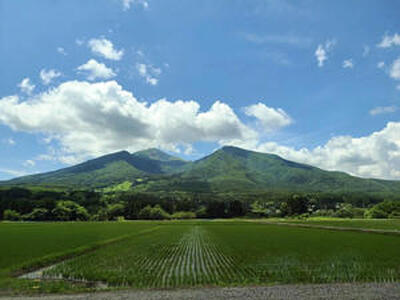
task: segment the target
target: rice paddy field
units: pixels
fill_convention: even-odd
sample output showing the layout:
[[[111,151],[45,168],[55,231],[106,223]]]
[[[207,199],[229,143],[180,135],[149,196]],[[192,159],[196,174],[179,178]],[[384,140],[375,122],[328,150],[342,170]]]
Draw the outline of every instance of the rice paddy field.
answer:
[[[0,223],[1,254],[0,267],[3,271],[0,276],[0,288],[7,291],[61,292],[88,289],[83,283],[101,283],[108,288],[171,288],[213,286],[236,286],[296,283],[371,282],[385,282],[400,281],[400,236],[374,233],[339,231],[310,228],[292,227],[241,221],[168,221],[162,222],[82,223]],[[54,266],[42,272],[44,277],[38,280],[18,279],[12,276],[20,274],[21,268],[28,270],[52,264]]]
[[[291,223],[300,224],[315,225],[328,226],[341,227],[363,229],[372,229],[379,230],[400,231],[400,219],[355,219],[333,218],[323,218],[310,218],[305,220],[285,219],[278,219],[272,220],[278,222]]]

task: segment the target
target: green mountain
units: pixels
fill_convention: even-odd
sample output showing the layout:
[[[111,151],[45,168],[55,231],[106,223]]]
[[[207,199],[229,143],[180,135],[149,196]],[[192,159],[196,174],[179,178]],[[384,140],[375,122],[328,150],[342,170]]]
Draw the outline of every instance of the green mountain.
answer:
[[[396,193],[400,192],[400,182],[372,179],[365,179],[352,176],[342,172],[330,172],[311,166],[286,160],[276,155],[250,151],[234,147],[226,146],[199,160],[192,162],[188,162],[165,153],[157,149],[149,149],[131,154],[125,151],[110,154],[67,168],[52,172],[22,177],[5,182],[5,184],[42,185],[54,185],[85,188],[110,187],[126,182],[132,183],[132,189],[143,191],[180,191],[203,192],[247,192],[273,190],[300,191],[342,191],[383,192]]]
[[[180,158],[175,157],[168,154],[159,150],[159,149],[152,148],[146,150],[140,151],[132,154],[131,157],[133,163],[136,167],[145,172],[152,174],[170,174],[178,172],[181,170],[190,163]]]
[[[308,165],[298,163],[284,159],[276,155],[256,152],[233,147],[226,146],[207,156],[193,163],[190,168],[179,176],[181,186],[193,186],[201,182],[203,188],[213,191],[237,191],[272,190],[327,191],[400,192],[400,182],[372,179],[367,179],[355,177],[342,172],[335,172],[327,171]],[[175,188],[179,190],[179,183]]]
[[[33,185],[52,185],[70,187],[80,187],[87,188],[112,186],[127,181],[134,181],[139,178],[154,174],[164,174],[173,173],[175,168],[177,170],[187,164],[184,160],[174,157],[156,149],[147,150],[131,154],[127,151],[123,151],[110,154],[70,167],[51,172],[20,177],[6,182],[6,184]]]

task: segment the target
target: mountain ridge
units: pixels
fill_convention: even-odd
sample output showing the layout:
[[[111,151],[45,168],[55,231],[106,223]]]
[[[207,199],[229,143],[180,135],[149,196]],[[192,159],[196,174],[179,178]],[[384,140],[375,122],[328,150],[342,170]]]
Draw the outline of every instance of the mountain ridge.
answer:
[[[148,191],[180,191],[201,192],[256,191],[275,189],[314,191],[330,191],[343,190],[347,191],[390,192],[400,192],[400,181],[394,181],[356,177],[343,172],[323,170],[317,167],[284,159],[278,155],[247,150],[232,146],[225,146],[196,161],[186,161],[155,148],[151,148],[136,152],[120,151],[102,156],[73,166],[50,172],[16,178],[2,183],[10,185],[64,185],[69,187],[96,188],[112,186],[127,181],[132,182],[133,188]]]

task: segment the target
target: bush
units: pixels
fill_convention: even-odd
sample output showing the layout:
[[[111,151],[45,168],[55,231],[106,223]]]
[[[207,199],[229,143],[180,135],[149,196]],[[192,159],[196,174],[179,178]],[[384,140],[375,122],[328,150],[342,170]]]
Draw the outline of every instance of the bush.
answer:
[[[107,211],[108,209],[108,219],[111,220],[115,220],[119,217],[123,216],[124,214],[125,207],[124,204],[121,203],[118,203],[108,206]]]
[[[17,211],[9,209],[6,209],[3,213],[3,218],[4,220],[13,221],[17,221],[21,220],[21,216]]]
[[[56,206],[57,207],[52,210],[53,217],[54,215],[55,220],[62,221],[84,221],[89,219],[89,215],[86,209],[83,207],[72,201],[59,201]]]
[[[196,214],[194,212],[186,211],[179,211],[181,212],[176,212],[172,215],[171,216],[172,219],[192,219],[196,218]]]
[[[160,220],[165,219],[169,219],[170,217],[170,215],[162,209],[160,205],[156,205],[153,207],[152,207],[149,205],[148,205],[142,209],[139,213],[139,218],[141,219]]]
[[[387,218],[391,216],[396,216],[400,215],[400,202],[398,201],[390,201],[386,200],[382,202],[377,204],[368,210],[366,211],[365,216],[368,218]]]
[[[344,218],[352,218],[354,217],[354,213],[352,205],[347,203],[339,203],[336,205],[336,209],[337,209],[334,215],[335,217]]]
[[[206,218],[207,216],[207,210],[205,206],[200,206],[196,211],[195,213],[198,218]]]
[[[319,209],[314,212],[313,212],[312,216],[315,217],[333,217],[335,215],[335,211],[332,209]]]
[[[366,211],[365,213],[365,217],[368,218],[373,218],[377,219],[384,218],[388,218],[388,213],[387,213],[381,209],[380,209],[376,207],[372,207],[372,208]]]
[[[49,219],[49,213],[47,209],[43,208],[34,208],[32,212],[28,214],[23,216],[24,221],[25,220],[34,221],[44,221]]]
[[[97,213],[91,216],[90,215],[90,220],[93,221],[107,221],[108,219],[108,211],[104,208],[100,208],[97,212]]]

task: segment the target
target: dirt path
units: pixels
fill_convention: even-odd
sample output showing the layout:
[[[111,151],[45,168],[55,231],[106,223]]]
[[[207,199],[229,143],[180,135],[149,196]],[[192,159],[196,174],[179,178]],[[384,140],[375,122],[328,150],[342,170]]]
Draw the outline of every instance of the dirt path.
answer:
[[[234,299],[291,299],[339,299],[343,300],[350,299],[400,299],[400,283],[369,283],[365,284],[335,284],[313,285],[282,285],[266,287],[215,288],[188,289],[174,290],[128,290],[112,292],[101,292],[89,294],[35,296],[31,297],[0,297],[0,299],[20,300],[24,299],[37,300],[105,300],[114,299],[119,300],[142,299],[146,300],[191,299],[201,300],[220,299],[225,299],[229,300]]]

